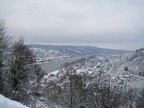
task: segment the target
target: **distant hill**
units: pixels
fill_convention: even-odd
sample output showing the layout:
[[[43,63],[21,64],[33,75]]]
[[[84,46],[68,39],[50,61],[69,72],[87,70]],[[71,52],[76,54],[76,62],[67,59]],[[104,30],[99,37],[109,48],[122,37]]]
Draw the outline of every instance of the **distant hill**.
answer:
[[[122,50],[108,49],[104,48],[100,48],[92,46],[65,46],[51,45],[42,45],[34,44],[29,47],[34,48],[39,48],[47,50],[58,50],[62,52],[68,53],[72,55],[80,55],[95,54],[124,54],[132,51]]]

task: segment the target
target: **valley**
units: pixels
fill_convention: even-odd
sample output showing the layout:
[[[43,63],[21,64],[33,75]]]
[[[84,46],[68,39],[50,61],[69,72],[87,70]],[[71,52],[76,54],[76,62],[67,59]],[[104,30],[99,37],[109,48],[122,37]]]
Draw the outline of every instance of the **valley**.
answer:
[[[115,92],[119,91],[117,95],[121,95],[123,96],[124,94],[125,93],[129,93],[132,89],[131,96],[134,92],[133,98],[134,96],[135,98],[139,95],[139,91],[143,90],[144,84],[144,67],[143,69],[144,63],[144,49],[140,49],[132,52],[128,52],[124,54],[105,54],[85,55],[75,55],[75,57],[71,58],[72,57],[66,59],[53,61],[45,63],[40,63],[41,66],[45,71],[46,72],[42,81],[44,91],[42,92],[46,95],[41,97],[45,98],[41,104],[41,99],[39,100],[39,104],[44,105],[48,103],[44,100],[48,99],[51,104],[51,102],[56,105],[52,107],[56,107],[60,108],[64,104],[64,107],[68,104],[65,104],[63,102],[68,102],[70,101],[64,99],[67,97],[61,97],[61,95],[66,95],[71,96],[72,91],[71,93],[70,89],[72,89],[72,88],[68,86],[72,83],[72,87],[77,87],[77,83],[84,84],[81,86],[84,86],[83,90],[86,90],[87,93],[92,89],[96,90],[95,86],[99,86],[103,87],[98,89],[105,90],[106,90],[106,88],[115,93]],[[74,94],[73,93],[75,101],[78,101],[77,98],[83,98],[80,96],[76,97],[78,96]],[[58,99],[62,99],[64,101],[59,101],[53,100],[56,95]],[[86,105],[84,103],[80,103],[86,106],[91,106],[92,102],[84,102],[86,103],[91,105]],[[135,106],[135,104],[136,100],[131,100],[131,105]],[[127,103],[128,100],[125,100],[126,103],[122,107],[125,108],[128,106]],[[82,92],[81,90],[75,92],[78,93],[78,94]],[[52,94],[59,92],[60,92],[60,94]],[[128,98],[128,97],[120,97],[124,100],[123,98]],[[54,69],[50,70],[48,70],[52,67]],[[45,92],[48,90],[52,91],[50,92]],[[81,79],[83,83],[80,83]],[[93,92],[91,93],[96,93],[97,91]],[[88,93],[86,95],[89,98]],[[84,98],[84,101],[88,101],[87,99],[85,100]],[[70,80],[71,77],[75,77],[71,79]],[[105,91],[102,91],[102,95],[103,93]],[[125,92],[124,93],[121,94],[121,92]],[[49,95],[51,96],[53,97],[49,97]],[[72,82],[75,81],[76,79],[76,82]],[[76,78],[79,77],[78,79]],[[67,89],[66,91],[64,90]],[[92,96],[91,94],[90,97]],[[130,95],[125,95],[128,96]],[[102,105],[104,104],[99,104]]]

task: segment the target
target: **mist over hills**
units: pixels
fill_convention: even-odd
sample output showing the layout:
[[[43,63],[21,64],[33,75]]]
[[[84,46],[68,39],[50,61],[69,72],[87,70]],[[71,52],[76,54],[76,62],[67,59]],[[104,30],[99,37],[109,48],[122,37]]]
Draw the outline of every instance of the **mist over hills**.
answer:
[[[122,50],[110,49],[102,48],[91,46],[65,46],[51,45],[46,45],[34,44],[29,47],[34,48],[40,48],[46,50],[57,50],[61,52],[68,53],[72,55],[81,55],[96,54],[124,54],[132,51]]]

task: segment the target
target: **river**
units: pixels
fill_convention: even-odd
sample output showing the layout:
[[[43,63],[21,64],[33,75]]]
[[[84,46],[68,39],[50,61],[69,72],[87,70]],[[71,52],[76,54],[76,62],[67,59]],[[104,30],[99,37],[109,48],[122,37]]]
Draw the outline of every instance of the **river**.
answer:
[[[81,57],[77,57],[69,58],[64,60],[54,61],[48,63],[44,63],[40,64],[41,68],[47,73],[52,72],[56,70],[60,69],[61,65],[65,64],[65,63],[74,61],[78,60],[82,58],[86,58],[90,56],[83,56]]]

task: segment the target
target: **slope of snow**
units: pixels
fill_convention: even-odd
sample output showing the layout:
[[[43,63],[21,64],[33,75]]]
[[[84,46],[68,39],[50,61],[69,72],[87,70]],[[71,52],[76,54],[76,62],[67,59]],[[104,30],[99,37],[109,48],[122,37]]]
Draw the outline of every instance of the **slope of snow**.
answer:
[[[95,56],[95,58],[89,59],[88,58],[85,62],[81,63],[74,64],[72,67],[77,73],[77,74],[81,74],[85,73],[87,75],[95,77],[99,72],[103,72],[104,75],[104,73],[107,75],[111,76],[112,80],[113,83],[121,85],[127,85],[131,88],[143,88],[144,86],[144,55],[143,50],[138,50],[134,52],[133,52],[123,55],[115,55]],[[59,71],[58,71],[50,73],[44,78],[48,80],[45,81],[58,80],[60,76],[63,76],[67,73]],[[61,72],[61,75],[60,74]]]
[[[11,100],[7,98],[0,94],[0,108],[29,108],[25,106],[18,102],[14,101]]]

